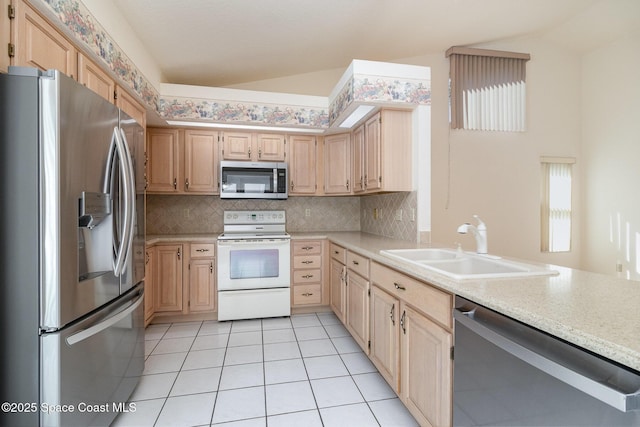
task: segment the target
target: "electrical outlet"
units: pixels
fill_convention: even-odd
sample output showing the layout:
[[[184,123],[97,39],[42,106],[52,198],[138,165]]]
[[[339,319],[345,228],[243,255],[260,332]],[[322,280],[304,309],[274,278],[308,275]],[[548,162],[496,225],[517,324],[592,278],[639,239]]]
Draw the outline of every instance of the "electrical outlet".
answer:
[[[309,217],[311,216],[311,212],[310,208],[306,208],[305,211],[305,217]]]
[[[378,219],[379,215],[379,210],[378,208],[374,208],[373,211],[373,217],[374,219]]]
[[[411,208],[411,220],[413,223],[416,219],[416,212],[415,208]]]
[[[186,209],[183,209],[183,217],[185,218],[189,218],[190,212],[188,208],[184,208]]]
[[[398,221],[402,221],[403,212],[402,209],[397,209],[395,215],[395,220]]]

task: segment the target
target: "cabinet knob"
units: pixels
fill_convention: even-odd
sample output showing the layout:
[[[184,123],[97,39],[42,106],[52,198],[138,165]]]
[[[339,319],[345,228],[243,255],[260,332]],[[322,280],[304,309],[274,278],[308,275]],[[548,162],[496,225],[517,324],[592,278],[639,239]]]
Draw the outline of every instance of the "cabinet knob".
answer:
[[[177,179],[175,178],[174,177],[173,184],[174,189],[177,189]]]
[[[179,247],[177,251],[177,256],[180,261],[181,258],[181,251]]]
[[[359,266],[359,262],[358,262],[354,260],[353,259],[352,263],[357,266],[358,264]]]
[[[290,186],[291,190],[294,190],[294,182],[292,179]]]
[[[248,157],[251,158],[251,148],[249,148],[248,151]]]
[[[188,191],[189,187],[189,180],[187,177],[185,180],[185,187]]]

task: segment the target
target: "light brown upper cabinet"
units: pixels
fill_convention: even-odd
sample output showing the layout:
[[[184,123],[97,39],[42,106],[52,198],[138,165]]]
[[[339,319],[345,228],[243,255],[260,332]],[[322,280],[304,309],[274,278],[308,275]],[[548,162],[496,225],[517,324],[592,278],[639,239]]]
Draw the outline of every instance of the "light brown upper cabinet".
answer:
[[[178,193],[182,188],[182,182],[178,178],[180,172],[181,174],[180,161],[179,131],[175,129],[149,128],[147,131],[147,154],[148,158],[147,171],[147,177],[148,181],[147,192]]]
[[[324,140],[325,168],[324,191],[327,194],[337,195],[344,194],[351,194],[351,157],[350,134],[347,133],[326,136]]]
[[[383,109],[368,119],[353,132],[354,143],[353,148],[353,172],[354,192],[407,191],[412,191],[412,115],[411,111]]]
[[[217,145],[218,132],[199,130],[185,130],[184,135],[184,191],[190,193],[197,193],[212,194],[218,192],[218,173]]]
[[[260,161],[285,162],[285,135],[279,134],[274,134],[243,132],[225,132],[221,133],[222,143],[222,160],[228,160],[251,161]]]
[[[113,104],[115,100],[115,82],[109,75],[82,53],[78,53],[78,82],[82,84],[98,94]]]
[[[218,133],[214,131],[200,130],[183,130],[159,128],[148,128],[147,140],[148,166],[147,164],[148,182],[147,193],[161,193],[214,194],[219,191],[217,174],[218,166],[217,156]]]
[[[121,87],[117,85],[115,89],[116,105],[119,108],[132,118],[144,128],[146,128],[146,109],[132,96]]]
[[[18,0],[13,2],[15,9],[15,19],[12,31],[12,44],[15,52],[10,65],[35,67],[43,70],[56,69],[69,76],[76,79],[77,69],[77,52],[75,46],[23,1]]]
[[[303,135],[291,135],[289,138],[289,174],[290,182],[289,195],[313,195],[317,193],[317,165],[318,159],[317,148],[317,140],[315,136]]]

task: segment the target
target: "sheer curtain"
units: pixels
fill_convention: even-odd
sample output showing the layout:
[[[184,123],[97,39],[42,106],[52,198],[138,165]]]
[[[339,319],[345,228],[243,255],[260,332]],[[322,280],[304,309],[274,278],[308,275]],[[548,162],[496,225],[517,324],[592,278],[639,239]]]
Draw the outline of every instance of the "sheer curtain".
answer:
[[[458,47],[452,47],[445,54],[450,60],[451,102],[451,128],[456,129],[507,131],[525,131],[525,119],[526,93],[525,87],[526,63],[530,58],[530,54]]]
[[[571,250],[572,197],[572,165],[576,159],[568,158],[542,158],[542,164],[541,235],[541,251],[546,252],[565,252]]]

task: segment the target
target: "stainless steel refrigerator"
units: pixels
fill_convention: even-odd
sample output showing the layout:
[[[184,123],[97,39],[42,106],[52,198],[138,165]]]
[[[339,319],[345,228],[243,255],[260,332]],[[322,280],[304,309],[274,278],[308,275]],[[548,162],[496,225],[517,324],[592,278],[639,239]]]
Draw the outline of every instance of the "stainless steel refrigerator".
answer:
[[[119,413],[133,409],[125,404],[137,384],[144,368],[143,284],[144,274],[144,179],[144,133],[141,127],[112,104],[58,71],[41,72],[32,68],[11,67],[8,74],[0,74],[0,325],[3,349],[0,354],[1,426],[81,426],[109,425]]]

